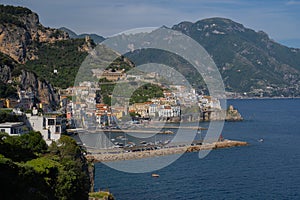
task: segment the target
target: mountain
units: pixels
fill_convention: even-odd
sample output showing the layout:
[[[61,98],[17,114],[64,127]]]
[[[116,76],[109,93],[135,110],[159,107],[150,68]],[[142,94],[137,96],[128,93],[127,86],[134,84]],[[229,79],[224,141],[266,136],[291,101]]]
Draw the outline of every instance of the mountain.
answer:
[[[289,48],[278,43],[270,39],[267,34],[262,31],[257,32],[229,19],[219,18],[211,18],[198,21],[194,23],[190,22],[182,22],[172,27],[173,30],[179,31],[191,37],[204,47],[214,60],[221,74],[227,91],[231,92],[248,93],[249,96],[263,95],[268,96],[295,96],[300,95],[299,89],[300,83],[300,50],[295,48]]]
[[[35,103],[44,103],[49,108],[55,109],[59,104],[58,92],[61,88],[63,89],[74,85],[75,78],[82,63],[93,49],[96,45],[92,39],[83,35],[77,36],[80,38],[71,38],[76,34],[66,30],[61,30],[44,27],[39,21],[38,15],[27,8],[21,7],[8,6],[0,5],[0,98],[9,98],[13,100],[21,100],[21,93],[33,95]],[[132,64],[122,56],[121,59],[114,62],[111,64],[126,66]],[[103,37],[91,34],[86,36],[95,37],[99,41],[103,41]],[[90,71],[89,78],[93,75]]]
[[[72,38],[86,38],[84,37],[89,36],[96,44],[100,44],[101,42],[105,40],[105,38],[96,34],[86,34],[86,33],[78,35],[73,31],[65,27],[62,27],[58,29],[67,33],[68,33],[69,37]]]
[[[22,91],[33,94],[35,98],[36,103],[42,102],[54,108],[59,104],[57,90],[53,87],[67,87],[71,85],[75,78],[78,68],[88,53],[86,52],[93,48],[93,42],[85,39],[70,39],[67,33],[56,29],[47,28],[40,24],[39,19],[37,14],[26,8],[0,5],[0,85],[0,97],[18,99]],[[54,69],[58,69],[58,74],[53,73]]]
[[[40,24],[39,19],[37,14],[26,8],[20,7],[8,6],[0,5],[0,52],[7,54],[15,60],[20,63],[24,63],[29,60],[33,60],[37,58],[35,54],[36,48],[36,44],[45,42],[52,43],[56,41],[67,40],[68,36],[65,32],[54,29],[44,27]]]
[[[300,50],[295,48],[288,48],[270,39],[268,35],[262,31],[255,31],[229,19],[219,18],[211,18],[194,22],[182,22],[172,27],[173,30],[179,31],[191,37],[204,47],[214,60],[223,78],[226,90],[231,93],[249,96],[300,96]],[[18,91],[25,88],[18,87],[21,81],[12,84],[16,78],[23,74],[27,77],[31,77],[44,83],[43,87],[48,87],[48,91],[56,91],[52,88],[66,88],[73,85],[78,69],[88,54],[99,42],[104,41],[103,37],[93,34],[84,34],[78,35],[66,28],[56,29],[44,27],[40,22],[37,14],[26,8],[0,5],[0,53],[0,72],[1,85],[7,84],[1,88],[1,97],[15,95],[14,89]],[[164,52],[156,52],[151,50],[147,51],[154,60],[174,67],[181,73],[185,75],[192,85],[200,90],[204,88],[201,76],[197,75],[185,60],[175,55],[169,55]],[[134,53],[128,57],[132,58],[136,65],[144,62],[144,57]],[[39,99],[45,92],[39,91],[38,85],[31,82],[31,86],[25,87],[37,92]],[[128,65],[129,63],[122,59],[121,62]],[[90,36],[90,40],[84,36]],[[32,75],[28,76],[29,71]]]

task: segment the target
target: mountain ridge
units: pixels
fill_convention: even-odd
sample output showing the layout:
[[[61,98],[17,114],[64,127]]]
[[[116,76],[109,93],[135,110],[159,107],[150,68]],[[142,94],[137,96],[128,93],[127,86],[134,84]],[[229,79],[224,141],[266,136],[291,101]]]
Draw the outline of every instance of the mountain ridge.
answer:
[[[248,96],[300,96],[300,49],[287,47],[274,41],[263,31],[255,31],[229,19],[217,17],[205,19],[194,22],[183,21],[171,27],[171,29],[179,31],[191,37],[204,47],[214,60],[223,78],[226,90],[231,93]],[[64,88],[72,85],[73,78],[70,76],[75,74],[84,58],[87,54],[95,45],[92,40],[94,36],[103,41],[104,37],[93,34],[82,34],[78,35],[69,29],[65,28],[58,29],[46,28],[39,22],[38,15],[26,8],[0,5],[0,10],[5,11],[1,13],[0,26],[0,51],[14,59],[22,69],[31,71],[35,73],[40,77],[44,79],[49,79],[52,85],[59,87],[58,83],[62,83]],[[191,74],[191,81],[197,84],[198,78]],[[58,74],[53,73],[54,69],[58,70]],[[172,63],[176,64],[176,59],[173,59]],[[16,29],[18,34],[12,31]],[[61,78],[66,75],[69,78]],[[57,55],[59,59],[55,58]]]
[[[85,33],[77,35],[79,34],[77,34],[73,31],[65,27],[60,27],[62,28],[57,29],[63,31],[67,33],[68,33],[69,37],[72,38],[85,38],[87,36],[91,38],[96,44],[100,44],[101,42],[105,40],[105,38],[99,35],[93,33],[91,34]]]
[[[264,90],[265,95],[277,96],[281,93],[297,92],[300,84],[299,80],[300,70],[300,49],[287,47],[271,40],[265,32],[261,31],[255,31],[229,19],[221,18],[209,18],[198,21],[194,23],[185,21],[173,26],[172,29],[179,31],[191,37],[204,47],[212,57],[219,69],[225,83],[226,89],[233,92],[249,92],[260,93],[257,91],[268,88],[272,88],[268,95]],[[292,90],[290,86],[295,86]]]

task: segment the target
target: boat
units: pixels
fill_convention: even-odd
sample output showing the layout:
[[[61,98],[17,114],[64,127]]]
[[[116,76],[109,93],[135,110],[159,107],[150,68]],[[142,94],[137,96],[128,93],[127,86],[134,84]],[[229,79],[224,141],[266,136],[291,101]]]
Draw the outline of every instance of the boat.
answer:
[[[165,140],[163,144],[167,144],[170,143],[170,140],[166,140],[166,142]]]
[[[153,173],[152,176],[153,177],[158,178],[159,176],[159,174],[157,174]]]
[[[167,130],[162,132],[165,134],[174,134],[174,132],[169,130]]]
[[[141,141],[140,144],[147,144],[147,142],[145,141]]]
[[[135,146],[137,145],[133,142],[129,142],[127,143],[133,145],[131,146]]]
[[[262,138],[257,141],[259,142],[263,142],[265,140]]]

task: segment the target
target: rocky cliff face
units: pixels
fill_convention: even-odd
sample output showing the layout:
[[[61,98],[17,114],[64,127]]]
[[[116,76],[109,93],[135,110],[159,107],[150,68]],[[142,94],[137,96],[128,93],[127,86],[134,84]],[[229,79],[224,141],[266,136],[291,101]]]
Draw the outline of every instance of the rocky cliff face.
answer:
[[[10,79],[11,81],[11,70],[9,66],[7,65],[0,65],[0,81],[4,83],[7,83]]]
[[[39,80],[39,79],[34,73],[22,70],[21,76],[20,74],[18,78],[17,77],[19,84],[20,85],[18,89],[33,93],[35,97],[37,97],[38,102],[44,103],[49,105],[54,108],[54,107],[58,106],[59,100],[57,95],[54,89],[51,85],[51,84],[44,80]]]
[[[35,54],[36,49],[35,47],[36,43],[45,42],[49,42],[51,43],[59,40],[63,40],[68,39],[68,33],[54,29],[44,27],[40,24],[38,16],[36,13],[34,13],[28,9],[19,7],[16,8],[11,6],[0,6],[0,11],[5,14],[1,14],[0,25],[0,52],[8,55],[16,61],[20,63],[23,63],[29,60],[37,59],[37,56]]]

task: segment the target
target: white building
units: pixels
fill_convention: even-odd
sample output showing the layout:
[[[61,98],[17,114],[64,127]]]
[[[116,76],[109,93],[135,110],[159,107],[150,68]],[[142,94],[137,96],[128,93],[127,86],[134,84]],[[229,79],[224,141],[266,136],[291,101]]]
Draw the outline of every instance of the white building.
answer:
[[[39,131],[42,135],[43,138],[49,146],[53,142],[51,141],[56,141],[60,139],[61,135],[66,129],[66,120],[58,114],[56,113],[50,113],[43,115],[39,115],[36,113],[32,113],[34,114],[27,114],[27,124],[31,129],[35,131]]]
[[[172,106],[164,105],[166,106],[161,106],[159,110],[158,111],[159,117],[165,118],[172,117],[179,117],[180,115],[180,106]]]
[[[149,116],[151,117],[155,117],[158,110],[157,108],[158,108],[157,104],[150,104],[149,107]]]
[[[6,123],[1,123],[0,126],[0,132],[5,132],[7,133],[11,136],[18,136],[22,134],[24,134],[28,132],[28,130],[24,124],[22,123],[24,122],[4,122]]]

